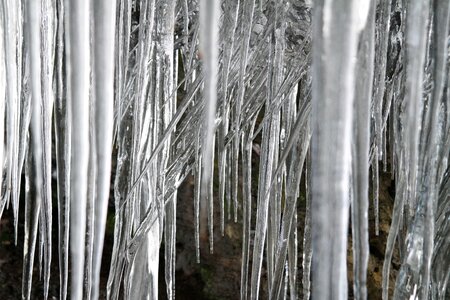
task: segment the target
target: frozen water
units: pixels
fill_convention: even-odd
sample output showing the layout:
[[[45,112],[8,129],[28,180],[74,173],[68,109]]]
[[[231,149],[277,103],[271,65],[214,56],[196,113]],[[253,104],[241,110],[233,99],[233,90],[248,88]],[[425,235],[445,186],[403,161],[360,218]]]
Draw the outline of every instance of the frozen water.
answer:
[[[48,298],[51,263],[58,260],[60,299],[70,298],[99,299],[99,279],[107,214],[114,215],[114,242],[106,292],[108,299],[157,299],[160,251],[163,245],[167,297],[174,300],[177,232],[177,189],[190,173],[196,177],[193,200],[196,257],[200,261],[202,244],[207,241],[212,252],[216,226],[223,236],[227,220],[243,223],[240,298],[259,299],[263,289],[271,299],[344,299],[348,297],[347,254],[350,225],[353,257],[353,294],[356,299],[368,299],[367,278],[370,234],[379,235],[383,196],[380,192],[388,166],[396,187],[383,268],[383,299],[388,299],[393,288],[393,299],[446,299],[450,270],[449,215],[450,88],[448,49],[450,5],[449,0],[417,1],[409,0],[369,1],[181,0],[42,0],[4,0],[0,7],[0,216],[11,204],[16,234],[24,234],[23,299],[30,299],[35,257],[43,282],[43,298]],[[21,183],[25,185],[25,233],[18,231]],[[398,250],[401,265],[394,286],[389,289],[392,256]],[[53,209],[57,209],[58,241],[52,241]],[[53,259],[52,245],[57,244],[58,259]],[[114,174],[113,195],[110,200],[110,180]],[[369,207],[374,211],[374,222],[369,222]],[[114,211],[108,211],[108,202],[114,203]],[[52,182],[53,166],[56,170],[56,182]],[[304,222],[299,219],[299,212],[305,212]],[[214,219],[216,209],[220,218]]]

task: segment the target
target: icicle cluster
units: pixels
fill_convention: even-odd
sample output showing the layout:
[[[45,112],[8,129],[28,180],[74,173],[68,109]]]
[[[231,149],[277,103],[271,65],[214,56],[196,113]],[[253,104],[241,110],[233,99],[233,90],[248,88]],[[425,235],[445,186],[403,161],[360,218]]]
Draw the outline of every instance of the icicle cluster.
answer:
[[[3,0],[0,6],[0,215],[10,204],[14,215],[15,235],[24,234],[23,299],[30,299],[36,253],[47,299],[52,259],[59,262],[60,299],[66,299],[70,285],[70,299],[97,299],[108,202],[114,202],[114,243],[107,287],[107,299],[157,299],[160,246],[164,244],[166,293],[169,299],[175,299],[177,189],[189,174],[195,175],[194,222],[197,261],[201,259],[200,243],[207,243],[213,252],[213,230],[224,232],[225,221],[243,222],[240,299],[259,299],[262,270],[266,270],[269,299],[310,299],[344,299],[348,297],[347,262],[348,230],[351,226],[353,262],[353,294],[356,299],[367,299],[367,270],[369,254],[369,233],[379,232],[379,160],[395,181],[395,200],[383,267],[383,299],[445,299],[450,271],[450,86],[448,50],[450,0],[316,0],[313,6],[308,0],[177,0]],[[398,251],[401,262],[393,294],[389,295],[390,269],[394,251]],[[18,232],[20,186],[25,184],[25,233]],[[53,211],[57,210],[58,240],[52,240]],[[298,222],[297,213],[300,206],[307,205],[305,223]],[[368,212],[372,204],[376,225],[369,231]],[[213,220],[214,210],[220,210],[220,221]],[[110,201],[110,181],[113,173],[113,196]],[[52,167],[56,168],[56,182],[52,182]],[[57,243],[58,254],[52,253],[52,243]],[[56,184],[56,198],[51,194]]]

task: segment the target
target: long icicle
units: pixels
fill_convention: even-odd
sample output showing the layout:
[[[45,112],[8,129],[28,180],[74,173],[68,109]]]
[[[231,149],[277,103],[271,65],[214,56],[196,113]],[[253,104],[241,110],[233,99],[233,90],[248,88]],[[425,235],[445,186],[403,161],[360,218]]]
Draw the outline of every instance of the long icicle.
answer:
[[[55,2],[47,0],[42,2],[41,15],[42,15],[41,24],[41,49],[42,69],[41,73],[42,89],[41,121],[42,123],[42,140],[41,140],[43,152],[42,162],[43,170],[43,187],[41,217],[44,232],[44,298],[46,299],[48,295],[48,289],[50,277],[50,273],[52,250],[52,191],[51,186],[52,174],[52,125],[51,127],[54,98],[55,93],[53,88],[55,48],[55,19],[56,15]]]
[[[313,24],[314,33],[313,56],[313,88],[312,129],[314,133],[312,140],[312,200],[311,204],[313,224],[312,228],[313,260],[313,280],[312,299],[347,299],[347,282],[346,259],[348,217],[349,203],[349,187],[353,96],[354,82],[354,56],[356,56],[358,31],[364,24],[364,13],[357,11],[359,3],[355,1],[338,0],[334,1],[315,1]]]
[[[111,162],[114,108],[114,47],[116,4],[116,0],[99,0],[94,2],[94,79],[95,101],[95,128],[97,168],[95,210],[93,255],[92,268],[91,299],[98,299],[99,295],[100,272],[109,196],[110,194],[110,184]]]
[[[372,92],[372,86],[374,70],[375,15],[376,1],[372,0],[370,6],[368,19],[365,27],[361,33],[359,44],[357,65],[355,72],[359,79],[355,83],[355,116],[353,133],[354,139],[354,143],[352,143],[352,179],[353,186],[352,190],[354,194],[352,198],[351,209],[353,257],[354,287],[353,286],[355,299],[367,299],[367,289],[366,285],[367,275],[367,268],[369,256],[369,235],[368,220],[369,198],[368,200],[370,134],[370,108]],[[373,163],[378,164],[378,160]]]
[[[90,71],[89,67],[90,61],[89,40],[89,18],[90,12],[88,0],[72,1],[65,0],[65,14],[67,18],[68,34],[66,52],[68,56],[66,67],[66,74],[69,82],[68,97],[70,104],[70,115],[71,127],[75,129],[71,134],[71,141],[70,216],[70,244],[72,263],[71,299],[81,299],[83,294],[84,239],[86,223],[86,207],[89,146],[89,85]]]
[[[40,49],[41,38],[39,25],[41,18],[41,5],[35,1],[29,0],[27,3],[27,30],[29,46],[31,89],[31,97],[32,117],[30,125],[31,129],[31,151],[28,152],[28,161],[26,175],[28,186],[27,190],[28,198],[26,202],[25,233],[24,259],[23,270],[22,297],[26,299],[30,299],[31,293],[31,284],[34,261],[34,256],[42,197],[43,172],[42,159],[43,152],[41,143],[42,139],[41,118],[40,119],[42,98],[41,89],[41,72]]]
[[[2,166],[4,162],[4,155],[5,151],[4,147],[5,131],[4,121],[5,115],[6,89],[6,84],[7,80],[6,77],[5,46],[6,42],[4,41],[0,43],[0,162]],[[4,24],[5,14],[5,7],[0,5],[0,36],[4,37],[5,28]],[[0,184],[0,218],[1,218],[5,204],[2,199],[3,194],[3,190]],[[0,174],[0,182],[3,182],[3,171]]]
[[[58,244],[60,288],[59,296],[61,300],[65,300],[67,296],[69,268],[68,257],[69,252],[70,204],[70,144],[70,130],[69,113],[65,85],[66,81],[64,71],[64,1],[58,0],[56,4],[57,6],[57,15],[58,23],[57,27],[56,56],[56,95],[54,109],[55,145],[57,176],[58,219]]]
[[[201,201],[200,206],[206,206],[208,211],[208,217],[210,250],[212,253],[213,247],[213,206],[212,183],[214,164],[214,152],[215,126],[217,99],[217,89],[216,91],[218,72],[218,55],[219,9],[219,5],[218,1],[200,0],[200,36],[201,50],[203,55],[205,78],[204,96],[205,106],[205,117],[206,131],[202,147],[202,159],[203,165],[201,185]]]

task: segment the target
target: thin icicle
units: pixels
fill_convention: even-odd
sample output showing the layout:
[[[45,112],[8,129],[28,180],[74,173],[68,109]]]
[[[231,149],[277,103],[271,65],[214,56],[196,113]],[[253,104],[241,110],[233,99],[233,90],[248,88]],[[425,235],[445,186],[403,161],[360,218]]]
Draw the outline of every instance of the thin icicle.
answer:
[[[248,289],[249,267],[250,248],[251,230],[252,204],[252,150],[253,152],[252,142],[250,138],[253,134],[255,123],[254,121],[244,133],[242,147],[243,184],[243,232],[242,253],[241,276],[241,287],[240,296],[242,300],[248,299]]]
[[[31,295],[31,291],[33,270],[35,253],[36,241],[38,233],[38,222],[40,211],[41,199],[38,193],[38,187],[35,180],[36,172],[31,151],[27,156],[26,160],[25,173],[26,182],[25,183],[25,212],[24,247],[23,262],[22,285],[22,299],[30,299]]]
[[[92,262],[93,250],[94,228],[94,215],[95,211],[94,208],[95,204],[96,180],[97,167],[95,161],[96,142],[95,141],[94,130],[90,130],[89,139],[89,159],[88,168],[86,210],[86,217],[84,249],[83,295],[83,299],[91,299]],[[93,118],[94,114],[94,110],[93,103],[90,103],[89,127],[92,128],[95,121]]]
[[[56,48],[56,95],[54,108],[55,132],[55,145],[57,176],[58,219],[58,243],[59,257],[60,299],[65,300],[67,296],[69,266],[68,255],[69,251],[70,197],[70,144],[70,123],[68,119],[69,113],[66,92],[64,88],[66,83],[65,76],[63,71],[64,59],[63,55],[64,51],[64,13],[63,0],[58,0],[57,5],[57,13],[58,19]]]
[[[6,73],[5,50],[5,43],[4,41],[0,43],[0,165],[3,166],[4,165],[4,153],[5,151],[4,146],[5,132],[4,123],[5,113],[6,91]],[[5,21],[5,9],[2,5],[0,8],[0,36],[5,36],[4,19]],[[1,218],[5,204],[3,197],[3,193],[2,184],[0,184],[0,218]],[[0,183],[4,182],[3,181],[3,167],[2,166],[0,176]]]
[[[305,171],[305,180],[306,184],[305,186],[306,190],[305,194],[306,202],[305,217],[305,221],[303,239],[303,251],[302,260],[303,274],[302,278],[303,292],[303,298],[307,300],[310,299],[311,289],[311,269],[313,249],[312,248],[311,217],[311,191],[309,187],[311,186],[311,177],[310,173],[311,167],[311,152],[307,152],[310,154],[307,157],[307,165]]]
[[[373,194],[372,192],[373,198],[373,204],[375,223],[375,235],[378,236],[379,234],[379,173],[379,164],[378,155],[375,151],[374,156],[372,162],[372,176],[373,188],[372,186]]]
[[[42,2],[41,37],[41,51],[42,69],[41,73],[42,89],[42,107],[41,105],[42,138],[41,142],[43,151],[42,163],[43,167],[43,188],[41,212],[41,220],[43,221],[44,235],[44,297],[47,298],[50,275],[52,244],[52,189],[51,191],[52,169],[51,153],[52,151],[52,117],[54,97],[53,82],[54,75],[53,72],[54,68],[55,44],[55,20],[56,14],[54,2],[47,0]]]
[[[369,161],[370,139],[370,110],[374,65],[375,20],[375,15],[376,1],[372,0],[370,6],[368,19],[365,27],[360,36],[358,55],[358,59],[355,72],[359,79],[355,83],[355,116],[353,132],[354,142],[352,146],[352,188],[353,194],[351,206],[352,236],[353,253],[354,293],[355,299],[367,299],[367,289],[366,285],[367,275],[367,268],[369,256],[369,230],[368,217],[369,201],[368,197],[369,189]],[[378,214],[376,211],[376,235],[378,235]],[[378,165],[378,161],[374,161],[373,165]]]

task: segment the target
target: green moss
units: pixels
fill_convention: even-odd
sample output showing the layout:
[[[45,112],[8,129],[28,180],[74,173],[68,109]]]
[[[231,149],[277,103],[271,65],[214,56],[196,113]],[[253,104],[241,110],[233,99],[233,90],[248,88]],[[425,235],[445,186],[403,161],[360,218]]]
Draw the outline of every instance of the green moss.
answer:
[[[109,235],[113,235],[114,232],[115,218],[114,214],[109,214],[106,221],[106,234]]]
[[[209,268],[205,267],[201,267],[200,272],[201,277],[204,284],[203,294],[205,295],[207,299],[214,300],[215,298],[212,292],[213,290],[212,279],[213,273]]]

